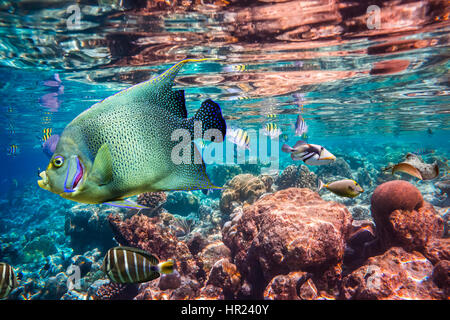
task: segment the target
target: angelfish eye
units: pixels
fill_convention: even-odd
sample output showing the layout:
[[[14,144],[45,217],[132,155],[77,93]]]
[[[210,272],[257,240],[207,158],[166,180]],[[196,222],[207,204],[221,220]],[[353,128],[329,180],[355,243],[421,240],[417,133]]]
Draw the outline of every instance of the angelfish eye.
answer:
[[[64,158],[62,156],[58,156],[54,158],[53,162],[54,166],[59,168],[60,167],[62,166],[64,162]]]

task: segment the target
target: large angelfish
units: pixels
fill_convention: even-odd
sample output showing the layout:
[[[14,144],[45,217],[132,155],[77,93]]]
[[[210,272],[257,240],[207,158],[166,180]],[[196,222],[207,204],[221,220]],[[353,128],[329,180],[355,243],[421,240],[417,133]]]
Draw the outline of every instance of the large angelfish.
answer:
[[[172,141],[172,133],[178,129],[184,129],[194,140],[194,129],[201,125],[200,132],[204,133],[209,129],[216,129],[223,135],[214,141],[221,142],[226,132],[226,124],[218,104],[210,100],[204,101],[195,116],[188,120],[183,90],[173,90],[174,78],[184,63],[203,60],[188,59],[178,63],[157,77],[133,86],[105,99],[86,110],[67,125],[59,139],[47,169],[40,174],[39,186],[64,198],[79,202],[95,204],[103,203],[130,208],[144,208],[124,198],[145,192],[172,190],[189,190],[218,188],[211,183],[205,171],[205,165],[194,143],[191,144],[191,160],[176,164],[171,157],[172,151],[179,141]]]

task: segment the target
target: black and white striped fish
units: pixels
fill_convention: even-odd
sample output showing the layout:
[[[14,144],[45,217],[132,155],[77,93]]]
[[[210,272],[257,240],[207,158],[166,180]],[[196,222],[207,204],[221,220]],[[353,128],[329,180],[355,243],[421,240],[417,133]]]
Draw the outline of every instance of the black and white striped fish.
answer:
[[[275,123],[267,123],[263,129],[263,134],[270,137],[272,139],[274,139],[278,137],[282,134],[282,132]]]
[[[161,273],[168,274],[172,273],[174,262],[170,260],[160,263],[156,257],[143,250],[131,247],[119,246],[110,249],[105,256],[102,267],[102,269],[111,280],[112,281],[118,283],[141,283],[153,280],[159,277]]]
[[[13,290],[18,287],[18,283],[12,267],[9,265],[5,263],[0,263],[0,299],[6,298],[12,290]]]
[[[249,149],[250,143],[250,138],[247,132],[243,130],[238,128],[236,129],[229,128],[227,131],[226,135],[228,140],[238,146],[245,149]]]

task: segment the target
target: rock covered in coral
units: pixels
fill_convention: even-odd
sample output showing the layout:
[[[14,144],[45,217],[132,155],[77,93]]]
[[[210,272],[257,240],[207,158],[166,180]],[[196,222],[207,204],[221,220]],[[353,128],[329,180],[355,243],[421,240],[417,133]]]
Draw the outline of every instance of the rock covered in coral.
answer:
[[[387,300],[410,299],[443,299],[442,292],[432,280],[433,266],[424,256],[417,252],[408,252],[399,247],[393,247],[381,255],[369,258],[365,264],[351,273],[343,279],[341,291],[342,298],[347,299],[370,299]]]
[[[166,210],[173,214],[181,215],[182,216],[186,216],[193,212],[195,213],[198,211],[200,204],[199,199],[195,195],[190,192],[182,191],[174,191],[169,193],[168,193],[166,201],[163,206]]]
[[[444,290],[444,294],[449,300],[450,296],[450,261],[448,260],[440,260],[434,267],[432,276],[433,280],[437,285],[440,288]]]
[[[252,286],[253,293],[261,296],[266,284],[275,276],[295,271],[314,270],[321,273],[327,269],[332,269],[343,260],[345,243],[351,228],[352,216],[344,205],[322,200],[318,194],[308,189],[291,188],[265,196],[252,205],[247,206],[228,223],[223,227],[223,241],[231,250],[234,261],[239,270]]]
[[[236,176],[243,173],[242,168],[238,165],[223,165],[213,164],[215,165],[207,166],[207,171],[208,175],[213,183],[218,186],[222,186],[228,181],[232,179]]]
[[[146,207],[150,209],[148,209],[143,210],[143,214],[148,214],[155,215],[159,214],[164,203],[166,202],[167,198],[166,193],[161,191],[162,192],[149,192],[143,193],[138,196],[137,203]]]
[[[247,203],[252,203],[256,200],[262,195],[267,192],[266,183],[258,177],[256,177],[250,174],[241,174],[236,176],[231,180],[226,183],[223,189],[220,201],[220,208],[223,213],[230,214],[235,206],[240,204]]]
[[[138,284],[125,284],[115,283],[107,280],[105,281],[101,281],[95,285],[98,287],[93,295],[93,300],[130,300],[134,298],[138,293]]]
[[[264,291],[264,300],[299,300],[300,298],[297,291],[299,282],[303,279],[307,277],[307,272],[297,271],[299,272],[291,272],[286,275],[278,275],[273,278],[266,287]]]
[[[290,165],[284,169],[280,176],[276,179],[275,183],[278,187],[278,190],[281,190],[293,187],[298,188],[307,188],[316,191],[317,189],[317,176],[313,172],[309,171],[308,167],[304,165],[294,166],[296,165]]]
[[[219,260],[224,258],[228,260],[231,256],[230,249],[221,241],[217,240],[217,241],[207,244],[198,255],[198,258],[202,259],[203,265],[203,270],[207,273],[209,273],[214,264]]]
[[[181,278],[179,272],[176,270],[174,270],[173,273],[169,274],[161,274],[158,285],[161,290],[174,289],[178,288],[181,284]]]
[[[450,205],[450,179],[447,178],[442,180],[435,183],[435,186],[440,190],[439,194],[440,198],[436,205],[442,207],[449,207]]]
[[[226,258],[224,258],[219,260],[214,264],[209,273],[208,279],[206,284],[221,288],[225,298],[228,299],[235,299],[241,284],[241,275],[237,269],[237,267]]]
[[[349,179],[353,179],[353,174],[351,169],[348,163],[342,158],[338,157],[335,161],[327,165],[321,166],[317,169],[316,173],[321,179],[326,181],[331,180],[331,181],[338,180],[336,177],[339,177]]]
[[[114,245],[111,231],[109,227],[107,218],[109,214],[116,213],[118,212],[116,208],[101,208],[90,205],[81,204],[75,206],[69,211],[66,214],[64,230],[66,235],[70,237],[70,244],[76,254],[81,254],[89,250],[96,248],[100,248],[101,251],[105,251]]]

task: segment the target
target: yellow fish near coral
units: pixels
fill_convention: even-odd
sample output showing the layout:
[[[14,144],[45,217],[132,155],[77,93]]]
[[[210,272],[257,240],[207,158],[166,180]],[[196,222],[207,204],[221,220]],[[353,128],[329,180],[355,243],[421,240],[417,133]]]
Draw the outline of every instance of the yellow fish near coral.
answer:
[[[218,104],[210,100],[204,101],[195,116],[188,119],[183,90],[172,90],[174,79],[181,67],[188,62],[201,61],[208,59],[190,59],[179,62],[159,76],[131,87],[97,103],[82,113],[67,125],[59,139],[47,169],[38,175],[43,179],[38,181],[40,187],[73,201],[95,204],[103,203],[115,206],[131,208],[146,208],[124,198],[146,192],[173,190],[193,190],[218,188],[211,183],[205,171],[205,165],[198,150],[192,142],[184,149],[181,163],[174,162],[173,154],[180,146],[180,136],[173,140],[173,134],[180,131],[194,139],[194,125],[200,124],[199,132],[203,134],[208,130],[213,129],[224,137],[226,133],[226,124]],[[222,142],[218,136],[217,142]]]

